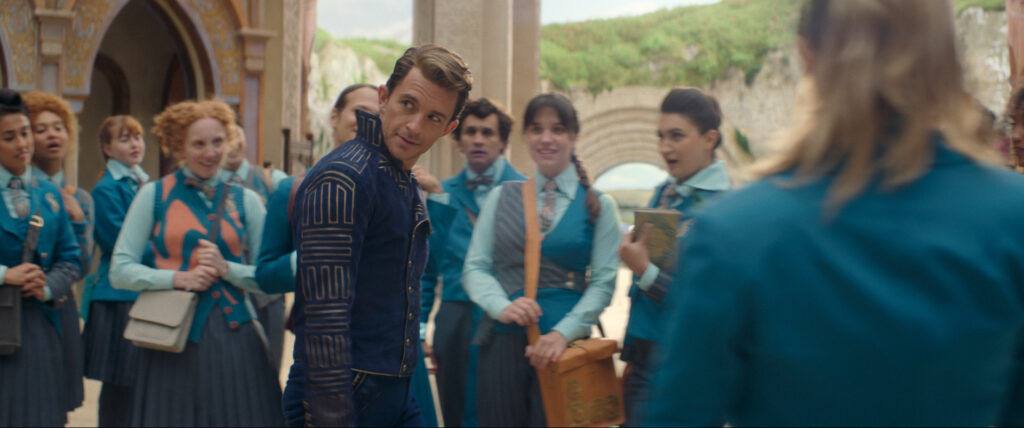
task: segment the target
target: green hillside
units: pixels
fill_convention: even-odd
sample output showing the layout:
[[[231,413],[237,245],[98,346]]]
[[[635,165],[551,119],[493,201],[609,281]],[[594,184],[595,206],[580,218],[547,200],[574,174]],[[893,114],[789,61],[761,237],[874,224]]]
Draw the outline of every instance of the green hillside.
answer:
[[[594,93],[620,86],[637,85],[670,87],[680,85],[704,86],[724,76],[731,68],[741,70],[750,82],[756,76],[766,55],[792,41],[801,0],[724,0],[717,4],[666,9],[639,16],[543,26],[541,32],[541,78],[550,81],[555,88],[562,90],[586,89]],[[359,55],[370,57],[385,74],[389,74],[395,61],[407,47],[396,42],[364,39],[341,39],[340,43],[347,45]],[[1006,0],[953,0],[958,13],[968,6],[979,6],[988,10],[1003,10]],[[315,44],[317,50],[331,38],[325,31],[319,29]]]
[[[766,54],[792,40],[799,0],[726,0],[718,4],[668,9],[634,17],[551,25],[542,27],[541,56],[541,77],[549,80],[559,89],[573,89],[584,88],[596,92],[626,85],[674,86],[682,84],[700,86],[725,75],[728,69],[736,67],[751,77],[756,74]]]

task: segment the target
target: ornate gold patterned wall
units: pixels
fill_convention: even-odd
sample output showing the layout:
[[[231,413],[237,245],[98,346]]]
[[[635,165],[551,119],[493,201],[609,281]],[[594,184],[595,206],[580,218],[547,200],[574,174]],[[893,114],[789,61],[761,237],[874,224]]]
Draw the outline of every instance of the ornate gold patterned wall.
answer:
[[[0,0],[0,9],[4,12],[0,21],[0,28],[3,32],[5,61],[10,61],[7,65],[8,77],[10,86],[21,89],[34,87],[37,79],[37,34],[38,30],[34,18],[32,8],[28,0]]]
[[[74,5],[74,16],[70,31],[66,31],[64,35],[64,80],[66,88],[85,88],[91,73],[95,54],[103,37],[102,31],[106,29],[105,23],[109,23],[120,9],[121,4],[125,0],[78,0]]]
[[[220,85],[218,96],[236,102],[241,92],[242,47],[239,42],[237,29],[232,18],[232,12],[227,4],[229,0],[216,1],[202,0],[180,0],[179,3],[199,17],[203,32],[212,50],[211,55],[217,64],[217,77]]]

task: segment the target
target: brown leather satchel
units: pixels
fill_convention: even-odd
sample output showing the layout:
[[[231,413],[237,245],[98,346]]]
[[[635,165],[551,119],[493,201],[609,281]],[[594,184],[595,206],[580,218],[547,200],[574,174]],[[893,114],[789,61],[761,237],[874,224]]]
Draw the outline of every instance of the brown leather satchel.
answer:
[[[595,427],[620,425],[625,419],[622,384],[614,369],[613,354],[619,351],[617,341],[608,339],[590,338],[574,341],[563,353],[558,361],[537,371],[548,427],[581,426]],[[524,297],[536,299],[539,278],[541,237],[537,212],[537,205],[534,180],[530,179],[523,186],[523,201],[526,224],[525,258],[524,267],[525,286]],[[533,345],[540,335],[538,326],[534,324],[527,327],[528,342]]]

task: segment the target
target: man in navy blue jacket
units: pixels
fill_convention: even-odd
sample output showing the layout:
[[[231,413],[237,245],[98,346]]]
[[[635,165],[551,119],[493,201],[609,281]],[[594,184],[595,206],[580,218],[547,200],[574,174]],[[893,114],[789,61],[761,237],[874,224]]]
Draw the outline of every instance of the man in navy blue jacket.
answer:
[[[439,45],[425,44],[406,50],[386,84],[379,89],[380,117],[359,112],[357,137],[321,159],[308,173],[295,197],[292,221],[297,247],[297,265],[294,327],[296,336],[294,363],[303,365],[306,378],[304,390],[305,423],[315,426],[418,426],[423,422],[410,390],[410,379],[419,358],[420,279],[427,261],[427,239],[431,227],[417,181],[410,171],[418,159],[440,138],[458,127],[457,118],[471,90],[471,73],[458,55]]]

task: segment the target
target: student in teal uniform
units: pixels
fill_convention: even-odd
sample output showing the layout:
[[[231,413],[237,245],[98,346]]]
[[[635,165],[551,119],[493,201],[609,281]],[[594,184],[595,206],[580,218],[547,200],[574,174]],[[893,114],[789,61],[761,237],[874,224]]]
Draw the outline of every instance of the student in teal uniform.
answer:
[[[697,218],[681,244],[680,266],[668,304],[671,309],[655,361],[650,404],[641,420],[648,426],[950,426],[1018,426],[1024,424],[1024,366],[1021,351],[1024,335],[1024,178],[995,164],[999,158],[978,136],[983,117],[964,87],[950,3],[928,0],[806,1],[797,33],[806,76],[793,126],[782,140],[782,151],[761,166],[762,179],[722,197]]]
[[[281,394],[276,371],[272,368],[262,332],[252,321],[256,317],[247,292],[261,292],[254,278],[255,267],[242,261],[245,248],[259,248],[265,212],[260,196],[251,190],[221,182],[218,172],[236,118],[230,107],[220,101],[178,102],[155,117],[153,132],[160,138],[162,150],[180,160],[183,167],[155,182],[142,186],[128,211],[111,260],[110,281],[115,288],[134,291],[178,289],[197,293],[198,301],[185,350],[180,354],[141,348],[133,394],[132,425],[157,426],[279,426],[285,424],[280,406]],[[208,236],[221,196],[224,206],[217,236]],[[154,262],[146,264],[142,256],[150,247]]]
[[[528,182],[505,182],[490,192],[477,219],[465,262],[462,283],[471,300],[482,308],[486,315],[476,339],[480,347],[477,388],[478,417],[481,426],[546,426],[535,368],[542,368],[557,360],[572,341],[590,336],[592,327],[611,300],[618,269],[617,251],[620,240],[617,208],[613,199],[594,190],[574,151],[580,124],[575,109],[566,97],[555,94],[541,94],[528,103],[523,118],[523,134],[530,154],[537,166],[533,188],[524,188]],[[525,225],[521,195],[523,191],[536,192],[542,237],[540,279],[536,300],[523,297],[523,272]],[[534,345],[528,346],[524,326],[538,324],[541,335]]]
[[[32,172],[34,178],[40,181],[49,181],[60,189],[65,208],[68,212],[80,247],[81,260],[80,265],[84,273],[90,269],[93,247],[94,204],[90,194],[85,190],[68,184],[64,175],[64,168],[68,154],[78,150],[78,126],[74,112],[65,100],[53,94],[33,90],[23,95],[24,102],[28,108],[34,134],[35,148],[32,160],[33,165]],[[80,406],[84,398],[84,385],[82,380],[84,373],[84,347],[81,339],[78,306],[73,298],[58,304],[61,315],[62,329],[68,333],[61,336],[64,343],[66,379],[69,383],[65,392],[68,412]]]
[[[503,156],[513,124],[511,116],[489,99],[481,98],[467,103],[461,115],[459,125],[452,134],[461,152],[466,158],[466,165],[460,173],[436,185],[438,189],[428,189],[429,181],[418,175],[418,179],[425,190],[429,191],[427,207],[435,230],[430,239],[431,253],[422,281],[423,307],[421,314],[421,330],[425,332],[426,320],[433,309],[437,285],[441,282],[441,305],[436,315],[432,348],[424,341],[424,351],[432,351],[437,366],[436,381],[446,427],[477,426],[476,403],[476,372],[478,348],[471,346],[472,334],[483,313],[469,299],[461,283],[462,271],[474,225],[489,191],[505,181],[526,179]]]
[[[661,104],[658,124],[659,152],[665,161],[670,178],[656,188],[648,208],[670,209],[682,212],[681,223],[690,220],[695,212],[721,192],[730,189],[730,181],[723,161],[715,159],[714,152],[721,142],[720,126],[722,117],[717,100],[695,88],[677,88],[670,91]],[[635,275],[629,294],[632,300],[621,359],[628,364],[623,376],[624,396],[627,419],[624,426],[636,425],[635,410],[643,402],[651,376],[649,361],[651,351],[662,335],[660,328],[664,314],[663,298],[669,290],[674,272],[651,263],[645,242],[648,226],[641,225],[634,242],[632,231],[623,236],[619,251],[622,261]]]
[[[140,187],[150,179],[140,166],[145,152],[142,126],[136,119],[126,115],[115,115],[107,118],[100,126],[99,136],[100,148],[107,165],[105,173],[93,189],[92,194],[96,210],[95,239],[100,251],[100,264],[96,273],[87,282],[81,305],[83,317],[86,321],[83,333],[85,348],[85,377],[103,382],[98,403],[98,421],[100,426],[131,426],[131,411],[132,389],[138,364],[138,348],[122,336],[128,321],[128,314],[138,294],[136,291],[114,289],[110,283],[109,272],[112,252],[129,207]]]
[[[75,334],[79,332],[62,332],[59,306],[71,299],[71,285],[81,274],[81,254],[59,189],[51,183],[33,178],[29,163],[34,149],[33,134],[25,104],[15,91],[0,88],[0,201],[4,207],[0,211],[0,267],[1,287],[19,287],[21,299],[21,345],[11,355],[0,355],[0,426],[63,426],[66,422],[67,403],[64,398],[68,387],[64,365],[64,348],[61,340],[62,334]],[[36,250],[29,252],[31,261],[25,261],[23,253],[33,216],[39,216]]]

